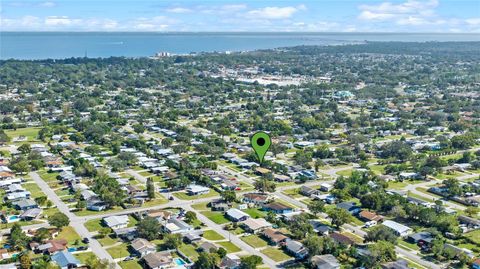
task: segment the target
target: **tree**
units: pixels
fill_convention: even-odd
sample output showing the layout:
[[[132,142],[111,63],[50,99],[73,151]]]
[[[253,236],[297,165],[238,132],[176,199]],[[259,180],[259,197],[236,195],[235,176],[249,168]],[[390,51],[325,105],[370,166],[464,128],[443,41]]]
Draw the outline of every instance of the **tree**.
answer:
[[[319,200],[314,200],[308,205],[308,209],[314,214],[315,214],[315,216],[319,213],[323,212],[324,211],[325,203],[323,201]]]
[[[148,196],[148,198],[153,199],[155,198],[155,189],[153,180],[150,178],[148,178],[146,183],[146,187]]]
[[[26,154],[30,153],[31,149],[31,148],[30,144],[26,143],[18,147],[18,149],[22,154]]]
[[[92,189],[99,197],[103,201],[106,203],[109,208],[115,206],[120,205],[125,201],[126,195],[124,191],[120,187],[119,183],[114,179],[109,177],[105,172],[101,172],[96,176]]]
[[[139,221],[137,225],[137,229],[139,236],[148,240],[153,240],[158,238],[161,232],[161,226],[157,219],[150,217],[145,217],[145,218]]]
[[[0,132],[0,144],[4,144],[10,142],[11,140],[11,138],[7,135],[3,129],[1,129]]]
[[[196,213],[192,211],[188,211],[187,213],[186,211],[185,217],[187,222],[190,223],[191,223],[197,219]]]
[[[171,138],[167,138],[169,137],[165,138],[161,141],[162,146],[166,148],[170,147],[173,143],[175,141]]]
[[[182,241],[182,236],[179,234],[168,234],[164,236],[164,242],[163,246],[167,249],[175,249],[179,247]]]
[[[83,200],[79,200],[77,203],[76,208],[80,210],[82,210],[86,208],[87,206],[87,202]]]
[[[380,241],[385,241],[389,242],[393,244],[396,244],[398,236],[393,232],[393,230],[385,226],[381,225],[374,227],[370,230],[367,232],[367,236],[365,237],[366,241],[375,241],[373,242]]]
[[[35,240],[38,242],[43,242],[45,240],[50,238],[52,236],[47,228],[40,228],[36,231],[35,236]]]
[[[251,256],[247,256],[241,257],[240,269],[253,269],[257,268],[258,265],[262,263],[262,258],[256,255],[249,255]]]
[[[222,247],[220,247],[217,251],[217,253],[220,258],[224,258],[227,254],[228,253],[226,249]]]
[[[9,167],[14,171],[17,173],[23,174],[28,172],[30,171],[30,167],[29,163],[27,159],[23,157],[20,157],[15,159],[11,162]]]
[[[275,183],[266,179],[262,178],[263,179],[256,180],[254,183],[254,188],[259,191],[263,193],[268,192],[275,192],[276,185],[275,184]]]
[[[111,229],[107,227],[103,227],[99,230],[98,235],[101,238],[105,238],[109,233],[110,235]]]
[[[237,199],[235,191],[228,190],[221,192],[221,197],[227,202],[233,202]]]
[[[32,263],[29,252],[24,252],[20,257],[20,268],[23,269],[28,269],[32,268]]]
[[[289,224],[289,230],[292,231],[293,237],[296,238],[301,239],[306,238],[309,234],[313,234],[313,226],[310,224],[309,219],[309,215],[305,213],[301,213],[303,214],[296,215],[292,218]]]
[[[480,211],[480,209],[477,207],[467,207],[469,208],[465,209],[465,213],[469,216],[471,216],[469,217],[477,216]]]
[[[39,205],[41,206],[45,205],[46,201],[47,201],[47,197],[45,196],[40,196],[36,198],[35,197],[35,202]]]
[[[379,264],[391,261],[396,260],[397,256],[396,258],[395,248],[393,244],[389,242],[385,241],[378,241],[378,242],[368,245],[368,249],[370,253],[367,263],[372,267],[368,267],[370,268],[374,268],[378,266]]]
[[[144,128],[143,124],[135,124],[132,126],[134,131],[139,134],[143,133],[145,130],[145,126]]]
[[[349,222],[351,219],[352,218],[348,211],[345,211],[347,210],[341,208],[339,209],[335,208],[337,209],[332,209],[328,214],[331,219],[331,223],[337,227],[338,228],[344,224]]]
[[[57,212],[48,218],[48,220],[49,224],[58,228],[59,229],[69,225],[70,221],[68,217],[68,216],[63,213],[59,212]]]
[[[213,253],[201,252],[198,257],[198,260],[194,263],[195,268],[200,269],[212,269],[216,268],[217,262],[217,255]]]
[[[13,246],[18,249],[22,249],[25,248],[29,240],[27,236],[23,231],[21,227],[18,223],[14,223],[10,231],[10,235],[9,242],[11,246]]]
[[[308,250],[308,252],[310,256],[319,255],[326,253],[332,253],[336,250],[336,245],[334,241],[329,237],[320,237],[316,235],[312,235],[314,236],[309,236],[305,239],[304,244],[304,245]]]

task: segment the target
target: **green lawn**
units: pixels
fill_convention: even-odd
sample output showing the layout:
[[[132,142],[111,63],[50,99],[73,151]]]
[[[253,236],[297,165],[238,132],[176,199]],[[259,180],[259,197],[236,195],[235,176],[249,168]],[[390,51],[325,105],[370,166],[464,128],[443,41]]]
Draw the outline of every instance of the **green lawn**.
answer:
[[[198,259],[199,254],[196,250],[195,246],[188,244],[182,244],[179,248],[179,250],[185,254],[186,256],[195,261]]]
[[[57,181],[56,177],[60,174],[56,172],[52,172],[50,173],[46,171],[41,171],[38,173],[42,179],[46,182],[48,182]]]
[[[202,214],[212,221],[217,224],[224,224],[229,222],[229,220],[220,212],[205,211],[200,213],[202,213]]]
[[[98,240],[102,246],[110,246],[118,242],[117,239],[113,238],[109,235],[106,236],[106,237],[99,239]]]
[[[219,245],[226,249],[228,253],[233,253],[241,251],[241,249],[234,244],[228,241],[223,241],[225,242],[218,242],[218,246]]]
[[[76,241],[80,242],[80,245],[82,245],[81,240],[81,238],[73,228],[74,227],[68,226],[67,227],[63,227],[57,238],[59,238],[67,240],[69,245],[74,245]]]
[[[102,220],[100,219],[92,219],[94,220],[90,220],[86,222],[85,223],[85,227],[86,227],[88,231],[93,232],[98,231],[103,227],[105,227],[102,224]]]
[[[142,171],[144,172],[139,172],[139,174],[143,176],[148,178],[149,177],[153,176],[155,175],[147,171]]]
[[[157,205],[161,205],[167,203],[168,201],[164,196],[157,192],[156,193],[155,199],[149,201],[144,203],[142,206],[143,207],[148,207]]]
[[[10,137],[13,139],[13,138],[21,136],[25,136],[27,139],[27,141],[38,141],[37,137],[40,130],[40,128],[35,127],[31,127],[29,128],[22,128],[15,130],[5,130],[5,133]]]
[[[257,248],[264,247],[268,245],[268,242],[260,238],[259,236],[255,235],[249,235],[251,236],[246,236],[239,238],[251,246],[255,248]]]
[[[177,192],[173,194],[176,197],[183,200],[194,200],[198,199],[211,197],[220,195],[219,194],[219,193],[214,190],[210,190],[210,192],[206,194],[198,195],[188,195],[187,193],[183,192]]]
[[[253,218],[262,218],[266,216],[267,215],[266,212],[260,211],[259,209],[255,208],[250,208],[242,211],[248,214]]]
[[[277,262],[279,262],[287,260],[291,258],[293,258],[292,257],[288,255],[283,251],[279,249],[271,247],[264,248],[266,249],[261,250],[261,252],[273,260]]]
[[[295,189],[290,189],[282,191],[283,194],[284,192],[284,194],[293,198],[300,198],[304,196],[299,193],[300,189],[301,188],[293,188]]]
[[[395,181],[391,181],[389,182],[388,183],[388,189],[394,189],[398,190],[402,189],[408,185],[406,182]]]
[[[90,259],[90,260],[93,259],[95,260],[99,258],[92,252],[84,252],[82,253],[74,254],[74,255],[80,262],[84,264]]]
[[[124,261],[118,262],[118,263],[122,269],[142,269],[142,266],[135,260],[132,260],[128,261]]]
[[[223,240],[224,238],[223,236],[212,230],[208,230],[204,232],[203,236],[205,239],[214,241],[219,240]]]
[[[469,232],[465,234],[464,233],[464,237],[468,239],[474,243],[479,244],[480,244],[480,230],[476,230]]]
[[[417,244],[410,243],[403,240],[398,240],[398,244],[407,248],[410,249],[417,251],[421,250],[420,249]]]
[[[207,206],[208,202],[203,202],[205,203],[200,203],[192,205],[192,209],[193,208],[200,211],[207,210],[209,210]]]
[[[45,195],[42,191],[38,186],[37,184],[33,183],[29,183],[27,184],[23,184],[23,187],[28,191],[30,191],[31,195],[32,198],[34,199],[41,196],[45,196]]]
[[[129,257],[130,253],[128,250],[128,245],[124,243],[110,248],[107,248],[107,251],[114,259],[127,257],[128,255]]]
[[[345,169],[347,170],[342,170],[335,173],[340,176],[349,177],[351,175],[353,170],[351,169]]]

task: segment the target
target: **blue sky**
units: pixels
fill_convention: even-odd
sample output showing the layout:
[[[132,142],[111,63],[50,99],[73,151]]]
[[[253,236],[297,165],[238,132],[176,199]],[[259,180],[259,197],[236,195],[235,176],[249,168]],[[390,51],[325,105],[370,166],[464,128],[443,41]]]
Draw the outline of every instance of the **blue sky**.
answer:
[[[340,0],[276,1],[271,0],[261,1],[222,1],[218,0],[206,1],[190,1],[98,0],[0,0],[0,30],[5,31],[182,31],[219,31],[292,32],[296,31],[317,32],[451,32],[480,33],[480,0],[394,0],[388,1],[366,0]]]

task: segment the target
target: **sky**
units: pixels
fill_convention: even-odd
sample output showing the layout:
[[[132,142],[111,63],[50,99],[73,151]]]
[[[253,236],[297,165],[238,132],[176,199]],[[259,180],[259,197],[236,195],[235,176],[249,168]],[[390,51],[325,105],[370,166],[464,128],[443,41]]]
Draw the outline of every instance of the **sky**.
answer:
[[[112,31],[151,32],[175,32],[179,31],[192,32],[409,32],[480,33],[480,0],[393,0],[389,1],[365,0],[304,0],[288,1],[258,0],[234,1],[230,0],[192,1],[180,0],[176,1],[114,0],[0,0],[0,31]]]

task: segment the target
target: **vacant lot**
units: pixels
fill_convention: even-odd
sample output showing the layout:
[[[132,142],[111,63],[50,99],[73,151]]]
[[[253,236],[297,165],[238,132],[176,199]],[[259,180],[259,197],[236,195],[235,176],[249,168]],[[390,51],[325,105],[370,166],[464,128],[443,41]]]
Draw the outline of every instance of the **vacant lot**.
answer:
[[[273,260],[277,262],[279,262],[287,260],[291,258],[292,258],[283,251],[279,249],[271,247],[264,248],[266,249],[261,250],[261,252]]]
[[[249,235],[251,236],[247,236],[241,237],[241,241],[242,240],[251,246],[255,248],[258,248],[267,246],[268,244],[267,242],[256,235]]]

